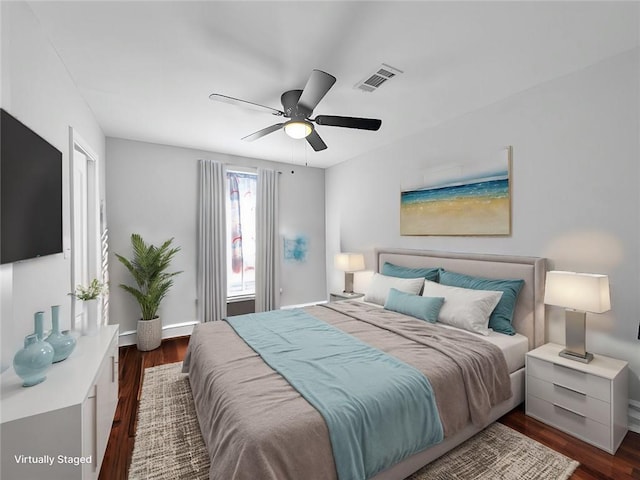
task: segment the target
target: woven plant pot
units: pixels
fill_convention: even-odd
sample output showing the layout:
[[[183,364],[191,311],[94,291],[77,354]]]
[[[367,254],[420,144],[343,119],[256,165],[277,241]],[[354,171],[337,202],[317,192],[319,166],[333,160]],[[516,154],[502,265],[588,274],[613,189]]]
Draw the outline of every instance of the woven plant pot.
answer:
[[[156,349],[160,346],[162,338],[162,323],[161,318],[157,317],[151,320],[138,320],[137,327],[137,348],[141,351],[148,351]]]

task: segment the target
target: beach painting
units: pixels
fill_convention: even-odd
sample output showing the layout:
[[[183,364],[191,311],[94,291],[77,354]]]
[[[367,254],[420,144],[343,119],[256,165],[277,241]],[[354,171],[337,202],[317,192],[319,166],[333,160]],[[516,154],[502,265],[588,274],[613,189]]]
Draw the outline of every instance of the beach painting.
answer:
[[[400,225],[401,235],[487,236],[511,235],[511,146],[477,162],[449,164],[424,171],[421,175],[412,175],[413,179],[401,188]]]

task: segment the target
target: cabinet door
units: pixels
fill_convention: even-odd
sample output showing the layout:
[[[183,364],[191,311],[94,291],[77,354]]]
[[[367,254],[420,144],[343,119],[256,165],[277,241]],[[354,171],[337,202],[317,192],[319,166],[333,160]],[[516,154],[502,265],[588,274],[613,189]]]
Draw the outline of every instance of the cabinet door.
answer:
[[[97,472],[99,472],[107,445],[118,400],[118,360],[117,337],[116,337],[110,347],[100,369],[96,382],[96,464]]]
[[[96,467],[97,458],[96,451],[96,408],[97,402],[95,385],[90,391],[82,406],[82,456],[86,458],[91,457],[91,462],[82,465],[82,480],[88,480],[97,478]]]

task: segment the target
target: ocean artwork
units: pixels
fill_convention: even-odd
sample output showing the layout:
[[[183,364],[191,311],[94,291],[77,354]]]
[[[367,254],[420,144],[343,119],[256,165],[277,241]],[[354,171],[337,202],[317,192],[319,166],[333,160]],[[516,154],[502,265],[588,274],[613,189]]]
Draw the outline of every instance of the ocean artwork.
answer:
[[[401,193],[400,227],[402,235],[509,235],[511,231],[510,164],[510,147],[502,158],[498,158],[488,164],[461,164],[424,172],[422,185],[403,189]]]
[[[305,263],[308,255],[308,240],[306,236],[300,235],[292,238],[284,238],[284,248],[283,257],[286,262],[295,263]]]

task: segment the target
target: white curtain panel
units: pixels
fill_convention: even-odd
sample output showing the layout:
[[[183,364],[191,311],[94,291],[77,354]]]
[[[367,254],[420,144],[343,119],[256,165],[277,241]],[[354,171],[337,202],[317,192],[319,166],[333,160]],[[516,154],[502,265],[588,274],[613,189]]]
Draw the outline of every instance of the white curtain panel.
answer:
[[[226,169],[223,163],[207,160],[199,160],[199,189],[198,234],[197,281],[198,297],[198,318],[200,322],[205,322],[224,319],[227,314],[227,261],[226,250],[227,246],[226,235]]]
[[[256,281],[255,308],[256,312],[272,310],[279,308],[280,298],[279,265],[279,238],[278,211],[279,195],[278,190],[279,180],[278,172],[274,170],[259,168],[257,184],[256,219],[256,265],[255,269]]]

